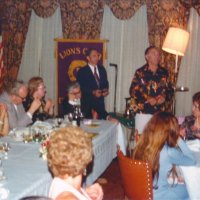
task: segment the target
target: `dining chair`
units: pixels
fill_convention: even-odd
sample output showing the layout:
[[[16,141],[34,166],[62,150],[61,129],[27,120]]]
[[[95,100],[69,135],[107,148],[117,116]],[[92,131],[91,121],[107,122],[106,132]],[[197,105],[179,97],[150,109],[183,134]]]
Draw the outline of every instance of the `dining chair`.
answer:
[[[5,108],[5,105],[2,103],[0,103],[0,136],[6,136],[9,132],[9,127],[8,114]]]
[[[144,200],[153,200],[152,180],[152,176],[150,167],[148,163],[142,161],[136,160],[134,160],[123,155],[122,151],[118,149],[117,154],[120,171],[122,179],[122,183],[124,188],[125,194],[125,199]]]

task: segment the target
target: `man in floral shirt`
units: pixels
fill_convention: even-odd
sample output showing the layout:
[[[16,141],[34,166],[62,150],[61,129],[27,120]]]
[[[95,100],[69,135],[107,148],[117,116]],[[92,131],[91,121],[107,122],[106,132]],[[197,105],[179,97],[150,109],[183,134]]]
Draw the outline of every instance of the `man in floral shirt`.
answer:
[[[165,106],[166,102],[171,100],[173,96],[174,92],[174,90],[171,83],[169,78],[168,71],[160,66],[159,64],[160,58],[160,54],[158,49],[154,46],[151,46],[146,49],[145,54],[145,58],[147,62],[147,64],[136,70],[135,74],[132,81],[130,88],[130,94],[132,98],[132,106],[135,112],[140,113],[144,113],[153,114],[158,111],[162,111],[166,110]]]

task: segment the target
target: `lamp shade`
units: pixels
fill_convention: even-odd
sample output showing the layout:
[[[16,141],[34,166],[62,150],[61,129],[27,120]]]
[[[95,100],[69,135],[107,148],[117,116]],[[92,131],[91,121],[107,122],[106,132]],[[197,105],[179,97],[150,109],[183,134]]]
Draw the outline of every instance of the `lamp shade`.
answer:
[[[167,52],[170,53],[180,56],[184,56],[185,51],[188,43],[189,36],[189,32],[186,31],[182,29],[173,27],[170,27],[167,33],[162,49]]]

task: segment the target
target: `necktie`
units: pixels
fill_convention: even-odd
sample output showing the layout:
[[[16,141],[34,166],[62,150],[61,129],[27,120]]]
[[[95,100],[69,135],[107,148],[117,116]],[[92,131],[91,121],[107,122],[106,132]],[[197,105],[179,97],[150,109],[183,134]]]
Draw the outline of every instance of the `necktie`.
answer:
[[[96,67],[94,67],[94,76],[98,86],[99,88],[100,83],[100,79],[97,73]]]

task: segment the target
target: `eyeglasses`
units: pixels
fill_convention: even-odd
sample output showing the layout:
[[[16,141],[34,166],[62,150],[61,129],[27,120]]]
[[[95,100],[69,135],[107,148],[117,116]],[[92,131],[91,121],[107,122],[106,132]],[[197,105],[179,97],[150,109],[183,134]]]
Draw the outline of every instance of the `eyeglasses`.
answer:
[[[74,96],[79,95],[81,94],[81,91],[76,91],[78,92],[72,92],[69,94],[76,95]]]
[[[22,97],[18,95],[16,95],[17,97],[21,99],[21,101],[23,101],[27,98],[26,97]]]

